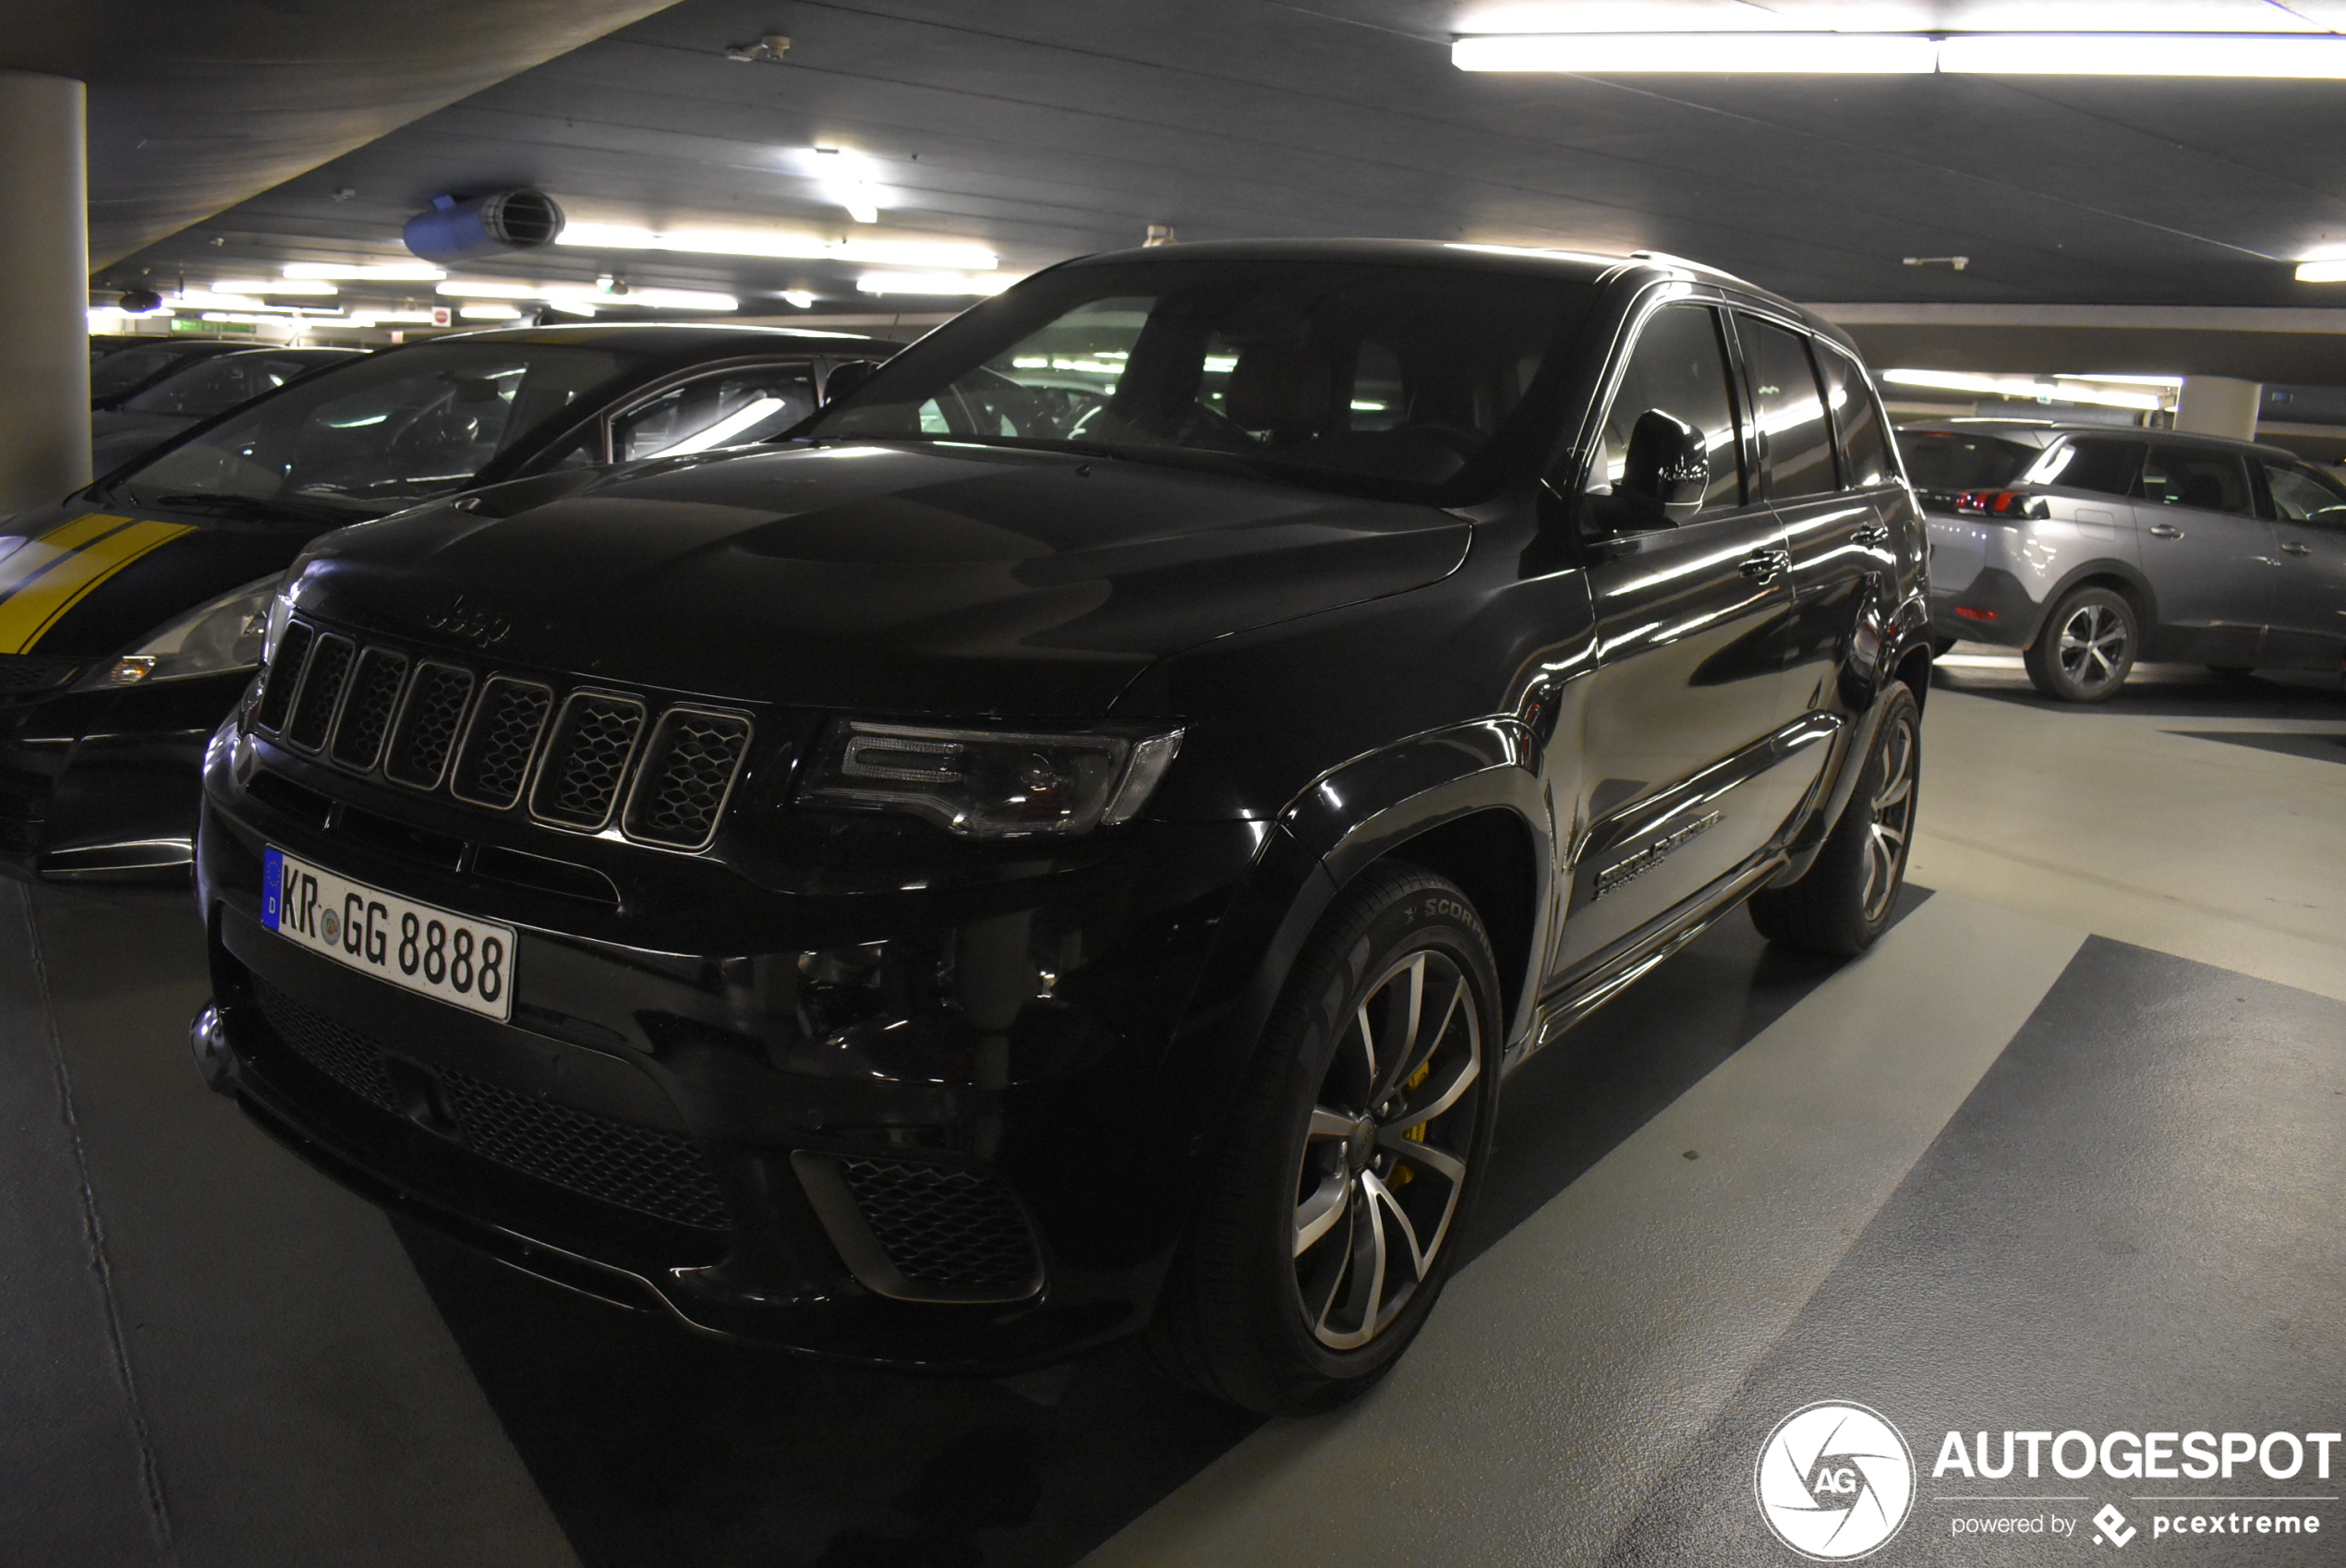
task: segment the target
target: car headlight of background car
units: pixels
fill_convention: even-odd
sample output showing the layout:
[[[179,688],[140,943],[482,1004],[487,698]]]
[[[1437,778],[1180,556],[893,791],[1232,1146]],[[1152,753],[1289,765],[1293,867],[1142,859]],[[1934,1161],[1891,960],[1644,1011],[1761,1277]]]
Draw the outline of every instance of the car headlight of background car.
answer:
[[[107,689],[253,669],[261,663],[271,612],[280,577],[274,574],[233,589],[160,627],[113,661],[91,671],[77,683],[77,690]]]
[[[802,800],[808,803],[898,812],[923,817],[961,837],[992,839],[1044,835],[1072,836],[1128,821],[1143,807],[1178,752],[1183,731],[1178,729],[1151,734],[1016,732],[914,727],[855,720],[838,727]]]

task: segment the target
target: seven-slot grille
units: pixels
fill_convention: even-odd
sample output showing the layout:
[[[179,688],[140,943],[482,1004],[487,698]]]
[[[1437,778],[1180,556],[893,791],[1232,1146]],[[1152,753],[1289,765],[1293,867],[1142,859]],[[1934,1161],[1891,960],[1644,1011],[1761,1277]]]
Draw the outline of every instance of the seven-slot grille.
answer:
[[[695,706],[651,709],[637,695],[588,688],[574,689],[558,704],[551,686],[509,674],[478,675],[458,665],[328,633],[298,620],[288,626],[262,685],[254,725],[354,773],[376,773],[395,784],[502,812],[525,807],[539,821],[577,831],[599,832],[615,819],[632,839],[671,849],[698,850],[709,843],[749,748],[752,723],[744,716]]]

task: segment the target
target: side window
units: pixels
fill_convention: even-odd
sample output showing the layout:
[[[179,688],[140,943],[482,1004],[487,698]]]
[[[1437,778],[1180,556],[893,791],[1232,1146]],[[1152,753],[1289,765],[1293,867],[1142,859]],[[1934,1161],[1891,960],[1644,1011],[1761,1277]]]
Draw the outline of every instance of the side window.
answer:
[[[1850,488],[1866,488],[1889,482],[1896,475],[1888,446],[1883,415],[1858,366],[1846,356],[1820,343],[1816,352],[1824,379],[1827,400],[1839,441],[1844,484]]]
[[[2262,465],[2279,519],[2292,522],[2316,522],[2330,527],[2346,526],[2346,495],[2332,481],[2313,472],[2266,460]]]
[[[1631,433],[1640,415],[1658,409],[1701,432],[1706,447],[1707,485],[1699,505],[1670,509],[1692,515],[1740,506],[1746,494],[1740,464],[1740,440],[1725,356],[1714,311],[1702,306],[1668,306],[1649,319],[1636,340],[1602,428],[1586,478],[1593,521],[1611,532],[1684,522],[1687,516],[1639,515],[1640,499],[1622,490]]]
[[[2152,445],[2142,473],[2138,495],[2151,503],[2212,512],[2248,514],[2252,510],[2246,470],[2239,458],[2229,453],[2176,445]]]
[[[1825,404],[1804,337],[1748,316],[1737,319],[1753,393],[1755,421],[1764,439],[1771,501],[1784,501],[1829,492],[1838,488],[1832,435],[1825,415]]]
[[[2145,447],[2139,440],[2099,437],[2078,437],[2050,450],[2021,476],[2022,483],[2056,485],[2118,497],[2132,496],[2143,464]]]
[[[662,456],[676,456],[760,440],[792,427],[815,410],[815,398],[811,369],[802,364],[727,370],[683,382],[612,419],[613,460],[623,463]]]

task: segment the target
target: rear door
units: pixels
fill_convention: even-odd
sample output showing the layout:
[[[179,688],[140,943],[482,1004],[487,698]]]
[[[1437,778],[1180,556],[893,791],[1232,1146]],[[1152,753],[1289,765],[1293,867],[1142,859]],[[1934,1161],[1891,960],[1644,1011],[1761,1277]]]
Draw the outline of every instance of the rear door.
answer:
[[[1836,678],[1861,655],[1859,645],[1897,563],[1884,505],[1905,506],[1881,440],[1879,411],[1856,365],[1832,348],[1778,323],[1739,315],[1737,329],[1764,447],[1769,499],[1785,536],[1791,568],[1792,619],[1783,650],[1787,705],[1794,712],[1822,714],[1841,709]],[[1801,768],[1810,778],[1822,765],[1824,747],[1817,747]]]
[[[2346,660],[2346,488],[2313,469],[2272,460],[2259,460],[2274,513],[2278,554],[2274,600],[2266,638],[2255,662],[2269,667],[2338,671]]]
[[[1773,766],[1772,737],[1785,723],[1781,640],[1790,599],[1782,529],[1765,502],[1717,311],[1706,305],[1675,302],[1647,316],[1622,367],[1586,476],[1587,559],[1601,645],[1577,737],[1559,734],[1559,744],[1577,744],[1587,786],[1558,969],[1575,971],[1699,892],[1768,843],[1782,817],[1757,779]],[[1642,506],[1622,488],[1629,433],[1640,415],[1655,408],[1692,426],[1709,439],[1709,487],[1700,501],[1672,508]]]
[[[2144,571],[2158,598],[2159,630],[2149,640],[2155,657],[2216,665],[2252,665],[2275,601],[2277,549],[2272,524],[2257,515],[2246,464],[2237,452],[2175,442],[2154,442],[2148,451],[2133,502]]]

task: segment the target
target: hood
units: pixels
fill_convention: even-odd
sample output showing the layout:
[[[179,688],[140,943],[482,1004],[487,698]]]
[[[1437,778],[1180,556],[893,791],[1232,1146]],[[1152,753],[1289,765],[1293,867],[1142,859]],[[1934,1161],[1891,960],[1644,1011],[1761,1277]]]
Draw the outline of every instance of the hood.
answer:
[[[944,445],[795,448],[637,468],[532,506],[527,485],[345,530],[323,539],[299,586],[298,606],[329,621],[461,649],[478,659],[734,699],[917,714],[1097,715],[1152,660],[1216,636],[1417,587],[1443,578],[1463,560],[1471,526],[1437,509],[1339,498],[1292,487],[1137,463]]]
[[[0,653],[77,658],[112,657],[182,613],[236,586],[284,570],[320,530],[314,524],[220,518],[91,501],[39,509],[9,518],[0,539]]]

